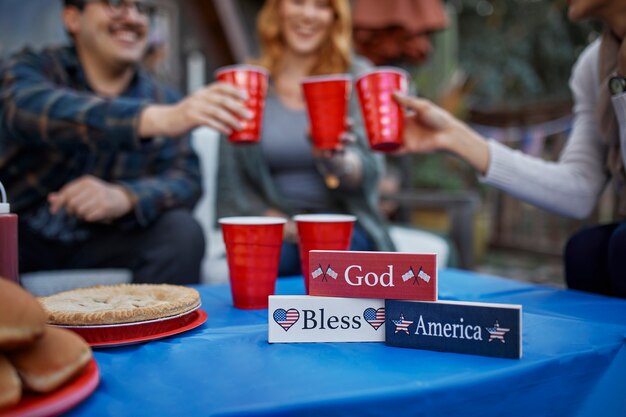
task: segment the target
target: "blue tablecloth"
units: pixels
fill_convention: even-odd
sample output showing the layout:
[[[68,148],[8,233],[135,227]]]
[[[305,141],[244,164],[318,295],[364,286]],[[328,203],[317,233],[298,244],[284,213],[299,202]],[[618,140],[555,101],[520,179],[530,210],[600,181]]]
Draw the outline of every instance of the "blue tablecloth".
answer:
[[[387,347],[380,343],[267,344],[267,310],[247,311],[233,309],[228,286],[198,286],[209,319],[203,326],[178,336],[143,344],[95,351],[95,355],[103,379],[96,393],[68,414],[72,416],[311,416],[547,416],[626,416],[626,300],[526,284],[504,279],[450,269],[439,271],[439,299],[523,304],[523,359],[515,360]],[[277,294],[303,294],[302,278],[279,279]]]

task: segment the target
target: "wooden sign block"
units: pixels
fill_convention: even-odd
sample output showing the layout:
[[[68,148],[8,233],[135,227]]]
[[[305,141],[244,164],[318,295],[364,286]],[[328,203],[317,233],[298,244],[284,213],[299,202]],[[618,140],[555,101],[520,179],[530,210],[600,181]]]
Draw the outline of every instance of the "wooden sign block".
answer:
[[[432,302],[421,302],[386,300],[386,345],[391,346],[460,353],[497,357],[519,359],[522,355],[522,309],[520,305],[444,301]]]
[[[417,254],[390,252],[321,251],[315,250],[309,253],[309,269],[308,274],[310,295],[325,296],[433,301],[437,301],[437,279],[436,254]]]
[[[268,312],[268,343],[318,342],[383,342],[385,333],[384,300],[345,298],[299,296],[270,296]]]

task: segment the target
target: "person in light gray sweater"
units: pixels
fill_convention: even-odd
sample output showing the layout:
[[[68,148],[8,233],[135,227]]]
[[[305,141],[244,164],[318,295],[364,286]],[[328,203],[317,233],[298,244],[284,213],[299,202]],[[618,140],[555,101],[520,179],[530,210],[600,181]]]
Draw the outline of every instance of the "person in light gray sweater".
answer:
[[[574,21],[589,18],[599,19],[606,25],[602,37],[589,45],[579,58],[573,70],[570,85],[574,98],[574,123],[570,138],[557,162],[545,161],[525,154],[483,137],[465,124],[426,100],[396,94],[396,99],[414,113],[407,120],[403,152],[420,153],[446,151],[459,156],[475,168],[482,177],[482,181],[536,206],[566,216],[582,219],[592,212],[606,186],[611,182],[615,193],[615,223],[584,228],[569,239],[565,251],[565,270],[567,283],[570,288],[626,298],[626,174],[624,170],[626,154],[626,4],[623,0],[570,0],[569,18]]]

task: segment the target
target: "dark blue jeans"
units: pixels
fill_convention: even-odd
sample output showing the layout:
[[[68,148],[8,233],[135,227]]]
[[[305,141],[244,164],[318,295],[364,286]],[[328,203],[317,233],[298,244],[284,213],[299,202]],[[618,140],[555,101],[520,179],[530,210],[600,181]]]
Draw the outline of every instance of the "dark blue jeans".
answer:
[[[29,229],[28,225],[19,225],[20,272],[30,272],[46,270],[75,269],[124,268],[132,270],[134,283],[146,283],[195,284],[200,282],[200,269],[205,246],[204,236],[200,225],[187,209],[174,209],[164,213],[150,227],[124,231],[111,226],[94,227],[93,235],[87,241],[67,244],[46,239]]]
[[[299,251],[298,245],[293,243],[284,242],[281,249],[281,253],[278,276],[302,275],[301,269]],[[375,250],[373,243],[366,234],[359,226],[355,225],[353,231],[350,250],[355,251],[370,251]]]
[[[618,297],[626,298],[626,223],[614,223],[584,228],[572,236],[567,243],[565,251],[565,269],[566,281],[569,288]]]

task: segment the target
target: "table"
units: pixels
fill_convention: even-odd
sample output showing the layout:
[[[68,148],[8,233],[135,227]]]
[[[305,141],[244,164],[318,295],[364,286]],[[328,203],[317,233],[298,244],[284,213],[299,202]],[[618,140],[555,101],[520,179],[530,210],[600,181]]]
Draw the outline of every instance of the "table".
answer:
[[[439,299],[523,304],[523,359],[516,360],[388,347],[380,343],[267,344],[267,310],[245,311],[232,308],[228,286],[199,286],[203,308],[210,315],[206,324],[188,333],[149,343],[94,351],[102,376],[101,385],[92,396],[67,415],[74,416],[336,416],[440,416],[626,416],[626,300],[534,285],[452,269],[439,271]],[[303,294],[302,277],[279,279],[277,294]]]

